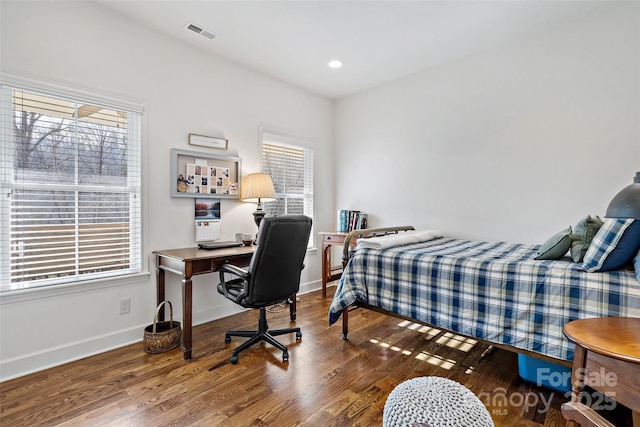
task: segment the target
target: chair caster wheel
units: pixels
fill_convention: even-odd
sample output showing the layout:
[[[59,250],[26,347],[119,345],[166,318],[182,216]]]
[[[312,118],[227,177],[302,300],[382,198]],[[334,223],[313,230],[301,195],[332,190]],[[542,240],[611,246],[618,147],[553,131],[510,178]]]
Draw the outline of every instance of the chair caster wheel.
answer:
[[[227,344],[231,342],[231,337],[229,336],[225,336],[225,343],[227,343]]]
[[[289,359],[289,355],[287,351],[285,351],[284,353],[283,351],[283,355],[282,358],[283,362],[287,362]]]
[[[236,355],[232,355],[230,359],[231,364],[235,364],[234,365],[238,363],[238,356]]]
[[[296,340],[300,340],[302,337],[302,336],[301,332],[297,332],[296,335]]]

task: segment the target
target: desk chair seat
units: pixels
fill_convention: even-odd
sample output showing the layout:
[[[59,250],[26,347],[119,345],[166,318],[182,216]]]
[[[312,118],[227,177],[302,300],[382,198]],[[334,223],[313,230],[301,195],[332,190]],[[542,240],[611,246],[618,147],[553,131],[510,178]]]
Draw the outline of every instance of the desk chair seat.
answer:
[[[285,302],[294,297],[299,290],[300,278],[311,229],[312,219],[303,215],[283,215],[263,218],[258,233],[258,244],[247,270],[231,264],[226,264],[219,268],[220,280],[216,290],[228,299],[246,308],[255,308],[260,310],[258,331],[226,331],[225,342],[229,344],[232,336],[251,338],[232,351],[231,363],[235,365],[238,361],[238,353],[260,341],[266,341],[283,352],[282,361],[288,361],[289,356],[287,348],[273,337],[295,332],[297,341],[302,337],[300,328],[269,330],[266,317],[266,307]]]

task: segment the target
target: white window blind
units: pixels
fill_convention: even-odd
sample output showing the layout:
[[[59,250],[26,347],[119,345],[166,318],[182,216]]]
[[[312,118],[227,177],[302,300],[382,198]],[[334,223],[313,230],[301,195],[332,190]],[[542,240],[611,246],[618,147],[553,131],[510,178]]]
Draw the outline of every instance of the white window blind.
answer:
[[[0,290],[28,288],[137,273],[141,271],[141,229],[140,112],[93,102],[3,85],[1,111],[2,129],[2,144],[0,153],[2,245],[0,251],[2,267]]]
[[[276,196],[276,201],[266,203],[264,208],[267,215],[284,214],[303,214],[313,218],[313,149],[290,138],[262,132],[262,172],[269,174],[273,180]],[[311,246],[314,239],[310,239]]]

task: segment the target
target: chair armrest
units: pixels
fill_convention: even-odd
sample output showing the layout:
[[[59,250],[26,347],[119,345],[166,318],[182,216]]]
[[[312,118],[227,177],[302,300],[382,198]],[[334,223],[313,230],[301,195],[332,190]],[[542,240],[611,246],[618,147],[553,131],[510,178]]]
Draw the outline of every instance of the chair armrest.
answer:
[[[227,263],[218,268],[219,275],[220,285],[218,289],[221,289],[223,294],[226,299],[236,300],[236,298],[231,298],[229,295],[229,288],[227,287],[237,284],[243,288],[243,292],[239,295],[241,297],[245,296],[244,284],[247,282],[250,275],[248,271],[234,265]],[[225,279],[225,272],[239,278],[232,280],[228,282]]]
[[[239,277],[243,279],[247,279],[249,276],[249,272],[244,269],[241,268],[231,264],[224,264],[216,270],[219,271],[222,278],[222,273],[227,273],[232,274]]]

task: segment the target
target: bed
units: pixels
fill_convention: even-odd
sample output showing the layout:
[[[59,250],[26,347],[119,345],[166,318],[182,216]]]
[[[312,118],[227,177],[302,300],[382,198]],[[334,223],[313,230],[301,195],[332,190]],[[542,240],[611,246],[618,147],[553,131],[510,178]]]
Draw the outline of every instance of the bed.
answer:
[[[343,315],[343,338],[348,340],[348,311],[354,305],[372,309],[472,337],[522,353],[536,355],[568,365],[573,358],[573,344],[563,335],[562,328],[569,321],[581,318],[612,316],[640,317],[640,285],[632,268],[602,273],[586,272],[568,257],[557,260],[534,261],[539,246],[501,242],[482,242],[440,237],[420,242],[380,249],[364,248],[349,252],[351,238],[375,234],[375,229],[350,233],[345,242],[345,267],[329,310],[329,324],[334,323]],[[398,227],[391,232],[401,232],[414,227]]]

